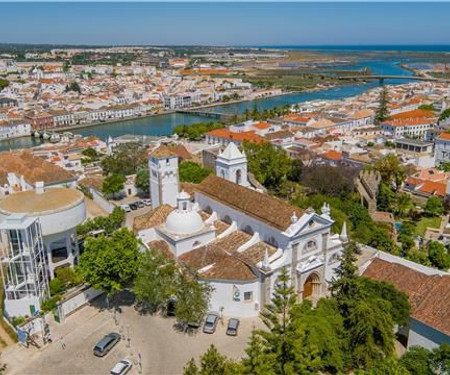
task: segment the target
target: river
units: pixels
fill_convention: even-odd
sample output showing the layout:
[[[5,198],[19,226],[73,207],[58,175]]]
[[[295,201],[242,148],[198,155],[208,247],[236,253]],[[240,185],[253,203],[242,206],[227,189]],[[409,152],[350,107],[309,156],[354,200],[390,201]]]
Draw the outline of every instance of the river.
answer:
[[[96,136],[105,140],[108,136],[117,137],[125,134],[146,135],[170,135],[176,126],[184,124],[189,125],[196,122],[207,121],[211,119],[198,116],[174,113],[109,123],[84,128],[72,129],[73,133],[85,136]],[[288,104],[293,104],[318,99],[332,100],[355,96],[378,85],[378,81],[368,83],[342,86],[320,91],[296,93],[267,98],[253,101],[249,101],[213,107],[213,112],[233,113],[242,114],[246,108],[251,109],[256,105],[259,110],[267,109]],[[409,76],[413,73],[397,65],[402,61],[371,60],[358,62],[345,69],[360,69],[368,66],[374,74],[399,75]],[[44,140],[31,137],[27,137],[4,141],[0,141],[0,151],[13,149],[28,148],[42,144]],[[385,84],[399,84],[408,82],[408,80],[386,80]]]

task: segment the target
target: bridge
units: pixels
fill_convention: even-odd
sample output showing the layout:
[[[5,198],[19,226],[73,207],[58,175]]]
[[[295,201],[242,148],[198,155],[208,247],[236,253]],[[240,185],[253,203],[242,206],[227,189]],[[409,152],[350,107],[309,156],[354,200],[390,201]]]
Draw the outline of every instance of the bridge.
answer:
[[[386,79],[393,79],[422,81],[426,81],[446,83],[450,83],[450,79],[445,79],[426,76],[426,77],[422,76],[418,76],[396,75],[361,75],[353,76],[349,75],[347,76],[337,76],[337,79],[344,80],[379,80],[381,84]]]
[[[227,113],[213,112],[202,110],[176,110],[176,113],[187,114],[195,115],[197,116],[213,118],[218,119],[223,119],[225,120],[230,119],[235,115],[233,114]]]

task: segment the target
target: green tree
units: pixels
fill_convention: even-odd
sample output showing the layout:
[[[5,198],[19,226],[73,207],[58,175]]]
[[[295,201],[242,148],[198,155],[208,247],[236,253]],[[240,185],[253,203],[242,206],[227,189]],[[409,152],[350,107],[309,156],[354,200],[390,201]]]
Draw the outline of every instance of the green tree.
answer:
[[[85,149],[80,153],[83,153],[81,154],[90,158],[90,159],[94,159],[98,157],[99,156],[97,152],[94,148],[90,147],[89,147]]]
[[[143,167],[138,170],[136,174],[135,184],[136,188],[147,194],[149,194],[150,188],[150,181],[149,170],[147,167]]]
[[[242,373],[242,369],[240,365],[221,354],[219,352],[215,346],[211,345],[207,351],[201,356],[200,361],[200,365],[198,366],[193,358],[187,363],[183,370],[183,375],[236,375]]]
[[[431,370],[436,374],[450,374],[450,344],[443,343],[437,348],[433,349],[432,353],[431,364]]]
[[[134,282],[133,291],[139,304],[141,310],[153,313],[165,305],[170,297],[175,294],[179,277],[179,272],[175,262],[160,252],[150,250],[140,255],[138,271]]]
[[[347,321],[348,332],[350,339],[350,346],[354,365],[360,368],[369,368],[381,359],[393,356],[394,344],[394,325],[391,316],[387,311],[390,307],[388,302],[380,298],[373,298],[371,299],[362,299],[353,303]]]
[[[403,217],[407,216],[410,212],[411,210],[414,206],[412,199],[410,195],[406,193],[397,193],[395,197],[395,204],[394,202],[396,212],[398,216]]]
[[[437,167],[441,170],[445,172],[450,172],[450,162],[444,162],[442,163]]]
[[[179,175],[180,181],[184,182],[188,182],[197,184],[200,183],[208,176],[212,173],[212,169],[204,168],[195,162],[187,161],[180,163],[179,169]]]
[[[132,232],[125,228],[122,228],[113,233],[110,237],[101,236],[97,238],[90,237],[86,239],[84,252],[81,254],[79,264],[77,270],[83,277],[86,282],[90,284],[96,289],[104,290],[108,296],[112,296],[131,284],[134,279],[138,268],[139,250],[139,245],[138,241]]]
[[[245,350],[247,357],[243,358],[242,362],[243,366],[243,373],[250,375],[276,375],[275,368],[276,368],[275,355],[274,353],[268,353],[265,344],[262,339],[260,335],[253,331],[248,345]]]
[[[116,194],[123,190],[126,179],[123,175],[119,174],[113,174],[108,176],[107,176],[103,182],[102,191],[103,193],[107,195],[112,195],[114,199],[116,195]]]
[[[357,169],[350,168],[343,166],[334,167],[329,165],[320,165],[307,168],[304,169],[302,175],[302,183],[316,193],[334,197],[339,197],[343,199],[348,198],[354,191],[354,179],[357,173]]]
[[[420,264],[427,266],[431,266],[431,263],[426,252],[417,249],[413,249],[406,254],[406,259],[414,262]]]
[[[136,143],[125,143],[116,147],[112,155],[103,158],[101,164],[105,175],[116,174],[121,174],[125,176],[134,174],[141,168],[147,167],[147,149]]]
[[[5,88],[9,86],[9,81],[5,79],[0,78],[0,91],[1,91]]]
[[[354,302],[355,301],[361,298],[362,292],[357,273],[358,268],[355,264],[356,260],[356,247],[354,243],[350,243],[345,248],[342,254],[339,265],[335,270],[336,277],[331,281],[330,289],[332,296],[336,299],[338,307],[344,319],[347,319],[350,313],[350,309]]]
[[[393,154],[389,154],[375,163],[375,168],[380,174],[383,181],[384,182],[389,185],[393,184],[397,190],[401,185],[406,175],[405,171],[399,160],[397,156]]]
[[[265,306],[260,315],[262,321],[266,329],[258,332],[262,338],[268,353],[275,355],[275,373],[283,375],[297,373],[305,373],[311,362],[309,355],[302,346],[302,337],[298,335],[304,334],[304,332],[297,332],[295,321],[295,315],[296,295],[290,281],[290,277],[286,268],[283,268],[276,282],[274,292],[270,303]]]
[[[291,169],[291,160],[286,151],[280,148],[275,148],[271,143],[255,144],[257,143],[243,142],[243,148],[247,157],[249,171],[255,176],[258,181],[266,187],[276,189],[286,178]]]
[[[333,374],[343,372],[346,364],[346,357],[348,349],[348,342],[343,324],[343,319],[341,316],[335,299],[323,299],[319,300],[314,310],[310,301],[304,301],[298,308],[296,315],[297,332],[303,332],[297,336],[303,338],[301,346],[310,355],[310,359],[307,369],[307,373],[316,373],[320,372]]]
[[[432,111],[432,112],[436,111],[436,109],[434,105],[432,104],[422,104],[420,105],[419,105],[418,109],[424,110],[427,111]]]
[[[199,321],[199,317],[203,316],[208,312],[209,302],[213,289],[208,283],[199,281],[191,275],[184,275],[179,281],[176,292],[176,301],[175,313],[178,321],[185,326],[187,323]]]
[[[432,372],[430,371],[431,357],[431,352],[424,348],[418,346],[414,346],[409,349],[402,356],[399,361],[404,368],[412,375],[428,375]]]
[[[410,373],[397,359],[393,358],[388,358],[375,362],[371,369],[365,373],[371,375],[410,375]]]
[[[430,216],[439,216],[443,214],[444,212],[444,207],[442,201],[439,197],[432,195],[434,196],[431,196],[427,199],[425,209],[425,213]]]
[[[198,375],[199,373],[199,369],[196,363],[194,358],[191,358],[191,359],[186,365],[183,369],[183,375]]]
[[[377,199],[377,209],[380,211],[388,212],[392,212],[393,205],[394,203],[394,198],[395,196],[389,185],[383,182],[380,185],[378,194]]]
[[[442,243],[435,241],[431,241],[427,244],[428,252],[428,256],[430,261],[433,266],[445,271],[450,268],[450,256],[448,252]]]
[[[387,89],[384,85],[383,87],[379,98],[379,105],[375,113],[375,118],[374,120],[375,124],[379,124],[385,121],[389,118],[388,101],[388,93]]]

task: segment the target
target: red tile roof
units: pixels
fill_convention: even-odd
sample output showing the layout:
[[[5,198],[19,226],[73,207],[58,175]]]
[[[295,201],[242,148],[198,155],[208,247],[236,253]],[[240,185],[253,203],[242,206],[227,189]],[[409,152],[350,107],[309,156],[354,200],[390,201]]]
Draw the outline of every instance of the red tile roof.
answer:
[[[294,212],[300,218],[303,214],[302,210],[283,201],[265,194],[260,193],[211,174],[202,183],[197,186],[197,191],[200,193],[210,197],[215,200],[225,204],[230,207],[244,213],[283,231],[287,229],[291,224],[291,218]]]
[[[397,263],[392,263],[376,258],[372,262],[364,272],[364,276],[377,280],[382,281],[390,282],[398,289],[408,295],[411,306],[411,314],[413,318],[445,334],[450,336],[450,276],[428,275]]]
[[[331,150],[321,155],[321,157],[330,160],[337,161],[341,161],[342,159],[342,153],[334,150]]]
[[[432,195],[436,195],[440,197],[445,197],[446,193],[446,188],[447,184],[445,183],[436,182],[432,181],[425,181],[422,186],[419,187],[418,191]]]
[[[265,142],[264,138],[263,138],[258,135],[253,131],[249,131],[237,133],[231,131],[225,128],[220,129],[216,129],[211,131],[206,134],[213,137],[228,139],[233,140],[239,142],[247,141],[255,143],[263,143]]]

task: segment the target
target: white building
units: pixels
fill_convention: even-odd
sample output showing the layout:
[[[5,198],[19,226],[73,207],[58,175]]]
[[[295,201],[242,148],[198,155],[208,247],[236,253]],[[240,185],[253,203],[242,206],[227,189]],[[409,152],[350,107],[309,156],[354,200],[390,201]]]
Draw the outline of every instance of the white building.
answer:
[[[134,220],[134,229],[140,239],[151,249],[161,251],[199,274],[201,279],[211,284],[214,290],[210,303],[211,310],[222,311],[225,316],[253,317],[258,315],[261,307],[270,300],[278,276],[282,269],[287,267],[300,300],[307,298],[316,299],[327,293],[327,287],[339,262],[339,255],[347,238],[345,225],[341,236],[331,233],[332,221],[329,207],[325,204],[320,215],[311,209],[304,211],[283,201],[261,193],[236,183],[235,174],[230,180],[211,175],[196,187],[194,201],[186,193],[170,192],[177,200],[177,209],[159,201],[156,209]],[[234,144],[230,144],[223,154],[231,156],[225,160],[234,160],[237,155]],[[156,159],[149,167],[154,168],[164,159]],[[218,161],[217,169],[220,174],[224,164]],[[168,160],[169,169],[178,165]],[[164,173],[164,162],[160,172]]]
[[[44,190],[42,183],[37,183],[36,190],[23,191],[6,196],[0,203],[0,229],[2,241],[2,267],[3,284],[5,292],[5,314],[10,317],[17,316],[31,315],[40,309],[40,302],[48,296],[48,279],[55,277],[55,270],[61,267],[70,267],[77,264],[79,253],[78,243],[76,235],[76,226],[82,223],[86,217],[86,213],[84,195],[76,189],[57,187]]]
[[[150,184],[150,195],[152,202],[152,207],[156,208],[164,204],[168,204],[174,208],[177,204],[176,198],[179,191],[178,158],[167,146],[162,145],[152,152],[149,158]]]
[[[450,134],[446,133],[442,133],[436,138],[435,143],[435,160],[436,166],[438,166],[442,163],[450,162]]]
[[[234,143],[230,143],[223,152],[219,152],[216,161],[216,174],[222,178],[240,185],[247,187],[250,185],[247,178],[247,160],[244,152],[241,152],[238,148]]]
[[[29,136],[31,133],[31,126],[29,122],[23,121],[19,121],[6,122],[4,123],[0,122],[0,139],[8,139],[21,137],[25,136]]]

